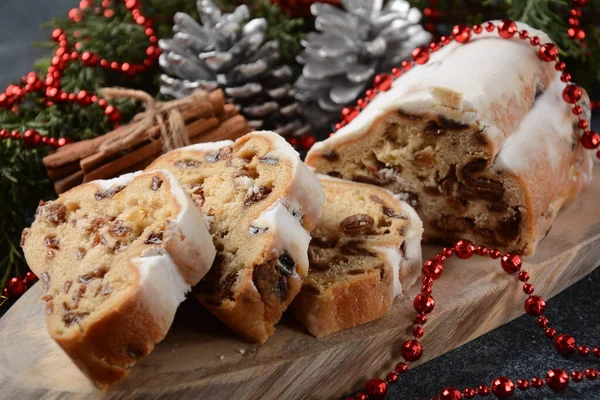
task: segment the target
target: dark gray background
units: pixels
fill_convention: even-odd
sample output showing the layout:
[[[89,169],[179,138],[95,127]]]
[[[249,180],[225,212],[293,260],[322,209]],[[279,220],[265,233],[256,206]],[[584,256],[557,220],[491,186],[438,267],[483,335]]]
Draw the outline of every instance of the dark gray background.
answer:
[[[583,369],[589,366],[600,368],[600,359],[590,356],[587,360],[577,356],[563,357],[554,352],[551,340],[545,337],[532,318],[524,316],[412,371],[401,377],[398,385],[391,385],[388,399],[420,399],[434,397],[446,386],[463,387],[489,383],[497,376],[505,375],[515,380],[522,377],[544,376],[548,368]],[[31,70],[33,62],[37,57],[45,54],[46,50],[30,47],[29,42],[47,38],[48,32],[41,31],[40,24],[66,12],[79,4],[74,0],[0,0],[0,89]],[[558,331],[572,333],[580,342],[600,346],[600,268],[596,271],[549,302],[547,314]],[[518,394],[519,399],[561,398],[600,399],[600,378],[594,382],[588,381],[573,385],[559,396],[554,394],[546,388],[540,390],[534,389]]]

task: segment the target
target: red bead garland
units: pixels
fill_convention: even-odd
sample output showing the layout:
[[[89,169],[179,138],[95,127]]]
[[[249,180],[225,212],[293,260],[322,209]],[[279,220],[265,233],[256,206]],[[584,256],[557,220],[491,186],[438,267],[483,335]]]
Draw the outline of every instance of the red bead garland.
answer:
[[[145,71],[154,64],[162,51],[155,44],[159,41],[152,28],[152,21],[143,16],[140,10],[141,4],[137,1],[128,0],[124,3],[133,16],[136,24],[144,27],[149,44],[146,50],[147,57],[142,64],[120,63],[103,59],[99,60],[100,56],[88,51],[79,54],[81,42],[76,43],[72,48],[65,32],[59,28],[54,29],[51,35],[52,40],[60,44],[53,56],[46,78],[42,80],[35,72],[31,72],[22,78],[23,86],[11,84],[7,87],[4,93],[0,94],[0,107],[18,112],[18,104],[23,100],[27,93],[34,92],[40,92],[44,94],[44,100],[47,106],[51,106],[59,102],[74,102],[84,106],[96,103],[102,108],[109,121],[118,126],[121,119],[120,111],[102,99],[83,90],[76,93],[68,93],[61,90],[60,79],[69,63],[80,60],[83,65],[91,67],[98,65],[105,68],[121,72],[131,76]],[[67,138],[54,139],[43,136],[36,130],[29,129],[24,132],[13,131],[9,134],[8,130],[0,129],[0,139],[21,140],[27,145],[34,147],[43,144],[55,148],[60,147],[70,142]],[[80,2],[79,9],[72,9],[68,14],[69,18],[77,23],[82,19],[81,11],[89,7],[89,2],[85,0]],[[98,14],[103,14],[105,18],[111,18],[114,14],[114,10],[110,9],[111,1],[105,0],[93,11]],[[73,35],[77,39],[80,35],[77,30]]]

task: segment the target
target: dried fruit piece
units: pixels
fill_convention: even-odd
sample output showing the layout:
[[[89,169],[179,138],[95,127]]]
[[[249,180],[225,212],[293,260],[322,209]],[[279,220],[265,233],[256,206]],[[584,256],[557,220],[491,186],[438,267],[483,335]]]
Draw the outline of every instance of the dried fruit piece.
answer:
[[[356,235],[368,232],[374,225],[374,220],[371,216],[364,214],[355,214],[345,218],[341,221],[339,225],[342,230],[346,233],[350,235]]]

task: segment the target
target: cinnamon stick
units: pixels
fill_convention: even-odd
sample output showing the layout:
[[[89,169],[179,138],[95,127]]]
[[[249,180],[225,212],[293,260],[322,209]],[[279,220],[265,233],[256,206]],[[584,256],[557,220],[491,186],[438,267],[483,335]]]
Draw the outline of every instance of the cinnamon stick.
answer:
[[[191,139],[192,143],[196,143],[211,142],[225,140],[234,140],[251,131],[251,129],[242,115],[237,115],[223,122],[216,127],[210,130],[201,136]]]
[[[84,173],[80,170],[73,174],[64,178],[54,182],[54,187],[56,194],[60,194],[82,183],[83,183]]]
[[[79,163],[77,161],[66,164],[53,168],[48,168],[47,173],[48,177],[53,181],[71,175],[76,172],[80,169]]]

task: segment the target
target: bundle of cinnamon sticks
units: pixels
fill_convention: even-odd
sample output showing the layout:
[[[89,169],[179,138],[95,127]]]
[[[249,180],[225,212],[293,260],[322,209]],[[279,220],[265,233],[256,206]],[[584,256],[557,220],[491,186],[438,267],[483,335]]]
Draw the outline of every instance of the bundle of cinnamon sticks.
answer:
[[[49,177],[54,183],[55,192],[59,194],[82,183],[98,179],[105,179],[143,169],[164,152],[175,147],[165,134],[166,116],[156,116],[158,123],[146,129],[146,125],[132,135],[143,119],[148,123],[147,116],[151,110],[147,105],[147,111],[137,115],[130,124],[122,126],[104,135],[88,140],[65,145],[43,159]],[[178,111],[177,117],[180,122],[183,139],[175,142],[184,144],[216,141],[229,139],[233,140],[251,131],[244,117],[240,115],[232,104],[225,104],[223,92],[219,89],[210,93],[202,92],[195,93],[182,100],[173,101],[174,108]],[[158,103],[163,106],[169,103]]]

